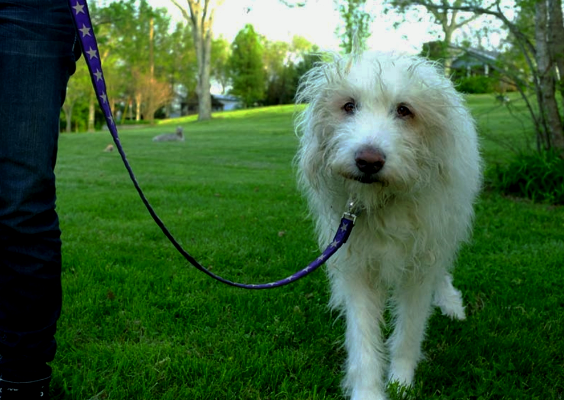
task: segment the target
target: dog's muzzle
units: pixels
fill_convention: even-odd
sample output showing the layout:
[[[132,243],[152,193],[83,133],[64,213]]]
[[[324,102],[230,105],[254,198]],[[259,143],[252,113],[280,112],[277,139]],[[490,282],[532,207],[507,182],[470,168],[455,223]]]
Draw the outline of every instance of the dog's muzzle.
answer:
[[[381,182],[381,179],[379,179],[378,174],[385,166],[386,158],[385,154],[381,150],[371,147],[365,147],[355,153],[355,163],[358,173],[353,176],[353,179],[363,183],[371,184],[369,183]]]

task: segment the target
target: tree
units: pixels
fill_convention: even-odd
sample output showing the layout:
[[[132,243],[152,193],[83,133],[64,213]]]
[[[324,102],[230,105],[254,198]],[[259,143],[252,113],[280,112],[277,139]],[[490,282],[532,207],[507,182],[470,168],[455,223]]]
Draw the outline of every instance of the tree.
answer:
[[[293,85],[293,81],[292,76],[294,72],[293,65],[287,61],[289,50],[289,44],[281,41],[272,42],[267,40],[263,40],[263,60],[266,78],[266,82],[265,105],[272,105],[283,104],[288,103],[287,94],[293,90],[289,86]]]
[[[222,4],[224,0],[187,0],[188,9],[180,5],[179,0],[171,0],[180,10],[183,16],[189,23],[191,27],[198,65],[197,85],[196,92],[198,96],[198,102],[199,106],[198,115],[198,120],[207,120],[211,118],[211,94],[210,96],[211,56],[212,32],[215,12],[216,8]]]
[[[76,65],[77,69],[73,78],[69,80],[64,104],[62,108],[65,115],[66,126],[65,131],[69,134],[72,130],[72,124],[74,116],[73,113],[77,105],[82,102],[86,104],[85,99],[88,99],[93,90],[92,84],[88,72],[86,64],[83,60],[79,60]]]
[[[296,70],[297,81],[311,69],[315,66],[315,64],[322,61],[322,56],[317,46],[313,45],[311,49],[303,54],[301,58],[297,63],[295,68]]]
[[[446,46],[444,41],[440,40],[433,41],[424,43],[423,42],[421,54],[422,56],[434,61],[444,63],[445,59],[447,55],[448,48]]]
[[[564,79],[563,75],[564,67],[563,63],[564,55],[564,26],[562,22],[562,0],[521,0],[517,1],[520,16],[513,21],[505,14],[501,4],[501,0],[495,0],[494,4],[486,8],[482,7],[476,2],[446,6],[442,5],[433,6],[434,10],[444,12],[448,10],[470,12],[480,15],[492,15],[502,22],[512,35],[512,42],[525,61],[527,75],[523,76],[515,66],[508,62],[498,64],[493,67],[513,82],[527,106],[535,127],[538,151],[555,150],[564,159],[564,145],[563,118],[556,99],[556,92],[559,91],[562,103],[560,108],[564,108]],[[528,95],[532,91],[536,99],[535,106]],[[480,57],[479,53],[474,56]]]
[[[110,3],[106,8],[96,9],[95,18],[96,33],[101,43],[101,60],[104,66],[104,73],[108,90],[108,101],[111,105],[112,111],[116,114],[117,108],[123,107],[124,115],[135,106],[135,119],[140,120],[143,116],[153,122],[153,113],[146,113],[147,104],[160,103],[152,100],[153,93],[144,89],[145,86],[155,87],[156,82],[168,82],[167,75],[169,71],[169,39],[170,18],[164,8],[153,9],[146,0],[126,0]],[[135,81],[134,76],[144,76],[143,81]],[[91,115],[95,107],[91,105]],[[160,93],[154,95],[159,97]]]
[[[564,158],[564,136],[562,119],[556,98],[556,82],[559,82],[561,95],[564,101],[562,58],[563,54],[564,27],[562,20],[562,5],[561,0],[538,0],[535,5],[535,36],[537,71],[541,98],[540,102],[544,108],[542,117],[545,122],[546,133],[544,147],[555,147],[560,153]]]
[[[258,35],[251,24],[247,24],[237,35],[232,44],[232,52],[230,60],[231,79],[233,88],[232,94],[240,96],[246,107],[252,106],[263,99],[265,82],[263,58],[263,49]]]
[[[401,13],[405,15],[406,11],[410,9],[423,8],[433,16],[435,23],[441,27],[443,33],[442,46],[434,49],[441,51],[438,54],[442,60],[446,76],[450,76],[450,69],[454,55],[453,38],[455,32],[481,16],[481,14],[470,13],[456,8],[462,5],[472,5],[488,3],[482,7],[486,9],[493,7],[494,3],[491,1],[461,0],[390,0],[391,5],[398,8]]]
[[[230,55],[230,44],[225,38],[221,37],[212,41],[211,60],[212,63],[211,68],[211,75],[221,86],[222,90],[222,94],[224,94],[228,85],[230,80],[229,65],[228,66]]]
[[[550,42],[552,46],[552,55],[554,58],[555,66],[559,72],[558,89],[560,93],[562,106],[564,110],[564,30],[563,28],[564,24],[562,6],[562,1],[549,1],[549,7],[548,11],[550,16],[549,35]]]
[[[363,50],[366,46],[366,39],[370,37],[371,33],[370,26],[373,20],[373,16],[365,10],[366,0],[341,0],[344,4],[334,0],[334,3],[340,13],[344,26],[338,27],[335,32],[341,39],[340,47],[348,54],[352,52],[356,40],[359,50]]]
[[[135,83],[135,96],[138,107],[138,114],[143,114],[145,120],[149,120],[153,125],[154,121],[154,115],[157,110],[172,100],[172,90],[170,86],[167,82],[159,81],[149,73],[143,73],[134,69],[133,76]]]
[[[313,58],[310,54],[310,52],[319,50],[306,39],[297,35],[292,38],[291,43],[281,42],[272,42],[265,40],[263,45],[264,49],[263,61],[265,66],[266,80],[266,87],[265,104],[269,105],[284,104],[292,103],[295,97],[299,79],[308,70],[312,68]]]
[[[116,117],[116,123],[120,113],[131,119],[152,118],[155,104],[162,104],[161,94],[177,91],[175,98],[196,92],[197,63],[192,34],[189,24],[180,22],[171,31],[170,20],[165,8],[152,8],[146,0],[122,0],[110,3],[103,7],[97,7],[95,1],[91,6],[94,30],[100,46],[100,53],[107,89],[108,101]],[[96,119],[98,124],[104,119],[97,111],[97,100],[93,91],[86,95],[81,95],[78,83],[83,79],[88,80],[87,73],[79,67],[69,84],[66,109],[69,114],[72,110],[72,116],[66,120],[74,119],[73,126],[77,126],[76,120],[79,116],[84,122],[77,125],[84,126],[88,120],[88,130],[94,130]],[[70,108],[74,97],[86,99],[87,105],[81,100],[76,101],[77,107]],[[169,112],[171,108],[167,106],[165,113]],[[135,76],[144,78],[135,80]],[[173,103],[169,100],[165,106]]]
[[[291,8],[296,7],[302,7],[306,5],[307,0],[303,1],[295,0],[279,0],[280,2],[281,3]]]
[[[198,68],[191,30],[189,23],[177,23],[175,27],[174,31],[170,32],[162,46],[167,50],[164,55],[159,58],[158,62],[162,67],[164,71],[160,79],[168,83],[172,91],[174,99],[182,99],[186,101],[189,95],[196,92],[197,82],[197,72]],[[172,110],[172,104],[168,104],[165,113],[168,116]]]

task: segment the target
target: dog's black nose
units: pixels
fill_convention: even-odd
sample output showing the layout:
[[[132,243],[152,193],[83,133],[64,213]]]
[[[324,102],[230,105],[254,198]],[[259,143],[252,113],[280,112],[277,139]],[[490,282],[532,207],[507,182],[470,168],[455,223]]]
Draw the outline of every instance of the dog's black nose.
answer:
[[[379,150],[371,148],[367,148],[356,152],[355,155],[355,162],[358,169],[365,174],[371,175],[376,173],[381,170],[384,166],[386,158],[384,154]]]

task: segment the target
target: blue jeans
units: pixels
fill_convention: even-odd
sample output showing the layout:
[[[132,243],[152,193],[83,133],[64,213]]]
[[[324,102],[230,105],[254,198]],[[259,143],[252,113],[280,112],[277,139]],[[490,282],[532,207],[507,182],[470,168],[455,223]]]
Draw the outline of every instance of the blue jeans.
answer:
[[[67,0],[0,0],[0,357],[0,376],[16,379],[38,379],[51,372],[46,363],[54,359],[56,348],[54,336],[61,309],[61,247],[59,223],[55,208],[55,179],[54,172],[59,131],[59,119],[69,77],[75,71],[75,32]]]

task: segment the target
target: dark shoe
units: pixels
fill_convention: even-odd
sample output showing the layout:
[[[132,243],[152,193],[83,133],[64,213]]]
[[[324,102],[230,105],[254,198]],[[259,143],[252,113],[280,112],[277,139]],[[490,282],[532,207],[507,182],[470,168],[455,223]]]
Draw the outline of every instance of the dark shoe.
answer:
[[[49,400],[49,385],[51,378],[49,375],[49,377],[39,380],[27,382],[11,382],[0,377],[0,400]]]

